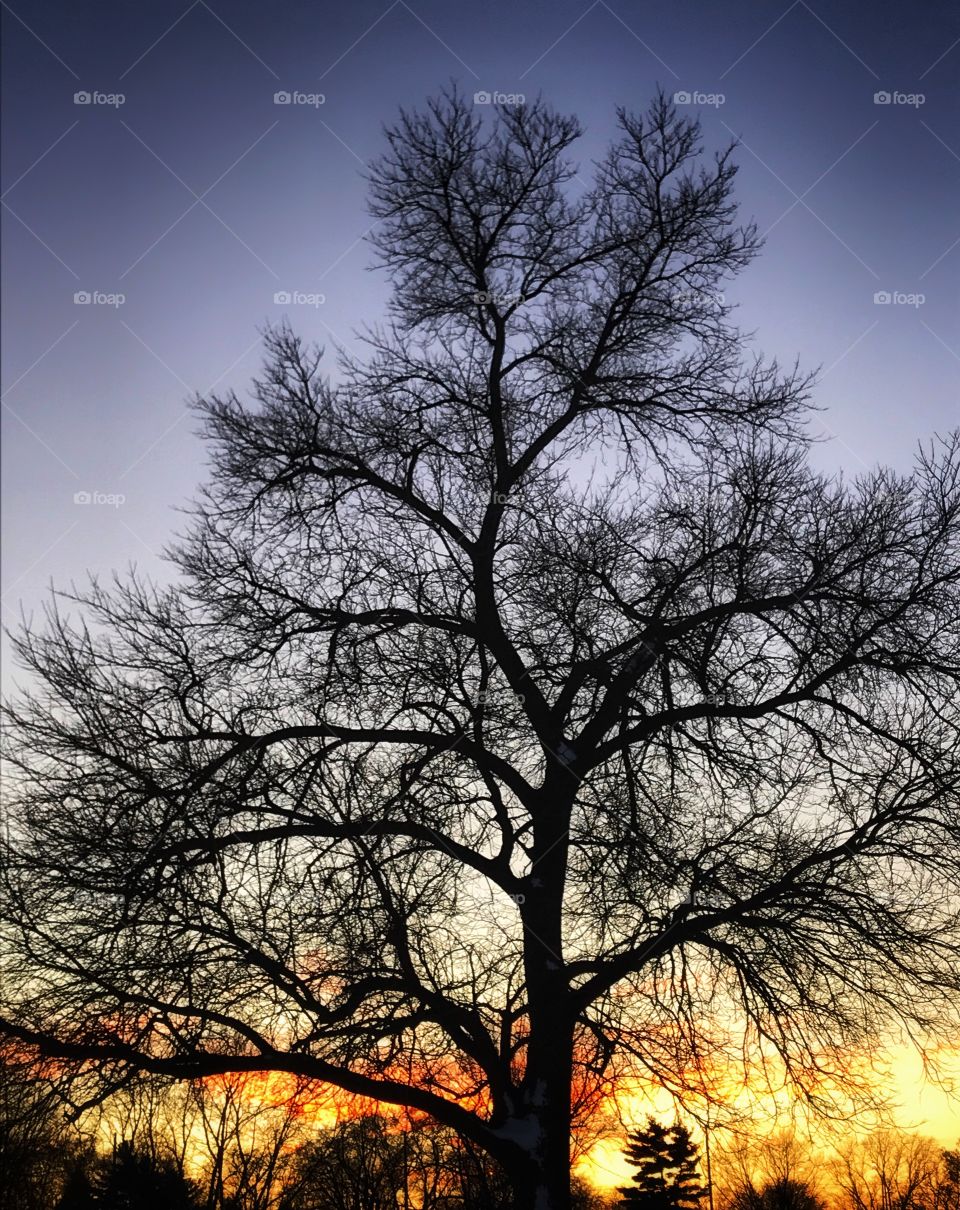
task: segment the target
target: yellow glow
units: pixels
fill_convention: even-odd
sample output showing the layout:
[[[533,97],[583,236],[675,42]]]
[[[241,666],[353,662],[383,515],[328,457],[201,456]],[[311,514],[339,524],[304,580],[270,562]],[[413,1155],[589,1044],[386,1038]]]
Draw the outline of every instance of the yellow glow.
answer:
[[[877,1056],[876,1065],[885,1072],[885,1078],[877,1084],[891,1099],[890,1114],[893,1125],[917,1134],[930,1136],[946,1147],[956,1147],[960,1142],[960,1049],[947,1054],[941,1051],[936,1056],[939,1084],[925,1074],[922,1060],[913,1047],[890,1046]],[[602,1188],[610,1188],[629,1183],[633,1172],[622,1156],[623,1140],[610,1138],[597,1143],[577,1167],[583,1176]],[[650,1113],[666,1122],[675,1117],[676,1107],[670,1096],[661,1091],[644,1089],[620,1098],[621,1109],[628,1128],[643,1124]],[[748,1090],[735,1101],[744,1108],[751,1102],[751,1129],[762,1135],[783,1127],[785,1104],[768,1093],[759,1097]],[[810,1136],[826,1151],[832,1150],[841,1137],[876,1129],[877,1121],[855,1120],[822,1126],[809,1122]]]

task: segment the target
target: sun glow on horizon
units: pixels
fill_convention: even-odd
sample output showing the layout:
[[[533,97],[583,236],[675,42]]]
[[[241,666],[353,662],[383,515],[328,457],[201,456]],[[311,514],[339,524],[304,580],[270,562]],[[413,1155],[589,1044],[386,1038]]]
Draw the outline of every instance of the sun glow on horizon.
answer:
[[[956,1147],[960,1138],[960,1048],[937,1052],[937,1081],[925,1071],[922,1058],[916,1049],[900,1044],[887,1046],[875,1056],[877,1086],[890,1102],[886,1119],[864,1114],[844,1120],[817,1122],[786,1096],[740,1082],[724,1106],[710,1110],[712,1147],[722,1149],[738,1130],[763,1138],[791,1124],[818,1149],[828,1153],[850,1134],[864,1135],[884,1124],[931,1137],[945,1147]],[[395,1129],[410,1129],[424,1116],[344,1093],[329,1085],[303,1081],[285,1073],[264,1071],[204,1080],[212,1094],[237,1096],[253,1117],[258,1112],[291,1112],[301,1123],[290,1145],[299,1146],[317,1132],[365,1115],[379,1114],[393,1120]],[[600,1189],[611,1189],[629,1182],[632,1172],[623,1155],[624,1135],[612,1129],[586,1150],[573,1168]],[[677,1103],[668,1091],[651,1083],[623,1091],[610,1118],[621,1120],[625,1131],[642,1125],[650,1114],[667,1123],[677,1116]],[[703,1132],[690,1115],[680,1114],[699,1141],[703,1160]]]
[[[960,1145],[960,1048],[936,1052],[937,1079],[925,1071],[922,1057],[915,1048],[902,1044],[887,1046],[875,1056],[878,1071],[877,1086],[890,1101],[887,1118],[862,1115],[843,1120],[819,1122],[810,1118],[798,1105],[765,1091],[759,1094],[746,1087],[730,1103],[731,1117],[739,1120],[735,1128],[763,1137],[776,1133],[789,1122],[796,1121],[799,1133],[808,1134],[814,1146],[828,1152],[846,1136],[867,1134],[883,1125],[892,1125],[909,1132],[932,1137],[942,1146],[951,1148]],[[633,1172],[623,1156],[623,1137],[605,1137],[591,1147],[576,1166],[577,1172],[602,1189],[611,1189],[629,1182]],[[649,1086],[618,1097],[620,1114],[626,1130],[643,1125],[650,1114],[666,1122],[677,1116],[676,1102],[667,1091]],[[712,1146],[722,1145],[731,1132],[720,1125],[711,1126]],[[687,1115],[681,1115],[700,1142],[703,1162],[703,1133]]]

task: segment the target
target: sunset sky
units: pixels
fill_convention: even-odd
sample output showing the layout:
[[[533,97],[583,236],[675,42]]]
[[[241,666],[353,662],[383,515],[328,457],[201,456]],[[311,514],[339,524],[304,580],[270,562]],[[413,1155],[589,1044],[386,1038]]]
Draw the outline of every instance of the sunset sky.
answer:
[[[296,331],[327,346],[358,349],[357,329],[384,316],[386,280],[371,267],[363,165],[383,148],[382,125],[455,80],[466,94],[542,95],[584,122],[582,185],[613,132],[616,106],[643,110],[658,85],[700,110],[708,147],[740,139],[738,197],[767,238],[763,256],[730,289],[758,349],[820,372],[817,465],[853,476],[881,461],[907,470],[918,442],[960,424],[960,93],[960,6],[932,0],[919,10],[893,0],[855,6],[836,0],[633,3],[579,0],[467,4],[397,0],[318,6],[305,0],[74,3],[3,4],[6,104],[4,121],[3,622],[39,607],[50,585],[137,565],[161,579],[166,573],[158,553],[181,524],[177,514],[203,477],[203,453],[184,403],[194,392],[243,390],[260,363],[260,327],[288,316]],[[915,1060],[897,1051],[893,1064],[899,1122],[953,1143],[960,1137],[960,1106],[923,1081]],[[7,659],[3,684],[16,679]]]
[[[726,1107],[731,1114],[740,1118],[740,1129],[762,1135],[790,1128],[826,1154],[853,1132],[865,1134],[883,1124],[931,1136],[945,1147],[956,1148],[960,1143],[960,1055],[939,1056],[939,1084],[924,1075],[922,1060],[913,1047],[892,1045],[879,1052],[876,1059],[883,1068],[883,1079],[877,1079],[890,1099],[889,1115],[881,1122],[877,1119],[830,1123],[812,1120],[797,1111],[787,1098],[775,1099],[743,1092]],[[581,1168],[599,1186],[614,1186],[630,1179],[632,1171],[623,1159],[620,1140],[613,1137],[594,1146]],[[626,1126],[643,1125],[650,1113],[668,1122],[676,1111],[669,1097],[659,1091],[638,1091],[622,1098],[621,1111]],[[714,1145],[722,1148],[733,1136],[728,1130],[716,1129],[713,1135]]]

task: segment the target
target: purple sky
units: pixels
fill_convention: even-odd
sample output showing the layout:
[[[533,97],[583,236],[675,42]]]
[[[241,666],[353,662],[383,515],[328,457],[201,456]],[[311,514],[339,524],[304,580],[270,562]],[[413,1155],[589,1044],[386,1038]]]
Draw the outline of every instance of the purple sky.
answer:
[[[615,105],[644,109],[656,85],[699,95],[708,144],[741,138],[738,197],[768,235],[765,253],[734,287],[744,325],[764,352],[824,369],[817,396],[832,443],[817,450],[818,463],[854,473],[881,460],[905,468],[918,441],[960,424],[960,98],[960,7],[931,0],[918,9],[891,0],[855,5],[836,0],[635,3],[577,0],[466,4],[426,0],[354,3],[151,0],[143,3],[3,2],[5,103],[4,177],[3,622],[38,606],[48,585],[136,563],[160,575],[156,553],[181,522],[173,508],[187,502],[203,473],[203,452],[183,403],[193,390],[245,386],[260,361],[258,327],[287,313],[296,329],[331,346],[382,313],[386,280],[370,272],[362,163],[382,148],[381,126],[455,78],[466,92],[543,93],[558,109],[578,112],[588,131],[579,148],[585,173],[612,133]],[[277,290],[326,296],[323,305],[274,305]],[[323,104],[276,105],[276,91],[324,94]],[[123,304],[74,302],[76,292],[124,295]],[[103,94],[89,105],[73,101],[82,92]],[[879,290],[900,300],[877,305]],[[878,105],[874,93],[897,94]]]

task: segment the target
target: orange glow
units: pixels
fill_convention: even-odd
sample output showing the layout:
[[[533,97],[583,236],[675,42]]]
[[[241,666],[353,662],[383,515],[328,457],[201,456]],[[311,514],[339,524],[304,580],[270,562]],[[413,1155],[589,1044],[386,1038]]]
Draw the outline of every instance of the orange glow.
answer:
[[[923,1061],[915,1049],[902,1044],[888,1045],[871,1057],[876,1089],[889,1100],[889,1115],[885,1122],[913,1133],[930,1136],[945,1147],[960,1146],[960,1046],[950,1051],[942,1049],[934,1055],[939,1083],[925,1073]],[[877,1116],[864,1114],[845,1121],[819,1123],[803,1114],[798,1105],[783,1094],[771,1094],[766,1087],[735,1087],[736,1081],[730,1081],[730,1097],[721,1110],[711,1110],[711,1121],[720,1118],[723,1110],[740,1119],[740,1128],[761,1137],[775,1133],[793,1118],[802,1132],[808,1131],[813,1142],[827,1151],[850,1135],[870,1132],[882,1123]],[[604,1189],[628,1183],[633,1173],[622,1156],[623,1139],[607,1137],[595,1144],[576,1168],[587,1179]],[[676,1103],[669,1094],[651,1084],[636,1084],[617,1096],[618,1108],[627,1129],[643,1124],[649,1114],[670,1122],[676,1115]],[[715,1143],[723,1144],[725,1130],[718,1125],[711,1131]]]
[[[903,1045],[889,1046],[869,1058],[874,1086],[890,1099],[890,1122],[906,1130],[931,1135],[945,1146],[956,1146],[960,1133],[960,1049],[936,1055],[942,1085],[924,1075],[923,1064],[917,1052]],[[396,1126],[426,1120],[424,1115],[347,1094],[330,1086],[302,1081],[282,1073],[258,1072],[242,1076],[243,1098],[254,1106],[267,1109],[291,1106],[307,1128],[325,1129],[341,1121],[379,1112],[396,1118]],[[844,1122],[820,1125],[799,1114],[798,1106],[782,1092],[771,1091],[759,1078],[745,1084],[741,1074],[731,1069],[725,1081],[712,1074],[715,1093],[720,1093],[724,1105],[711,1110],[711,1119],[735,1118],[743,1129],[761,1136],[776,1132],[792,1115],[802,1117],[801,1128],[827,1151],[844,1136],[871,1130],[878,1125],[878,1118],[865,1115]],[[676,1103],[670,1094],[652,1083],[636,1081],[622,1089],[618,1096],[594,1107],[595,1116],[616,1120],[618,1113],[627,1128],[642,1124],[650,1113],[668,1122],[676,1115]],[[632,1171],[622,1157],[623,1138],[609,1134],[589,1144],[574,1166],[580,1174],[603,1189],[627,1183]],[[431,1083],[443,1086],[449,1096],[458,1083],[464,1088],[465,1075],[451,1062],[432,1070]],[[463,1100],[482,1112],[482,1099],[471,1090]],[[206,1083],[213,1089],[237,1077],[211,1077]],[[725,1129],[717,1123],[712,1134],[722,1146]],[[863,1079],[865,1059],[855,1066]]]
[[[931,1137],[947,1148],[960,1145],[960,1046],[930,1051],[937,1077],[927,1073],[918,1050],[903,1043],[890,1043],[871,1054],[847,1059],[852,1076],[868,1082],[889,1102],[887,1119],[867,1112],[843,1121],[820,1123],[811,1119],[786,1092],[770,1088],[758,1071],[747,1083],[735,1067],[708,1073],[717,1102],[710,1110],[714,1142],[722,1148],[733,1120],[738,1129],[762,1137],[782,1129],[792,1119],[817,1146],[829,1152],[839,1141],[886,1124]],[[343,1092],[333,1086],[283,1073],[266,1070],[206,1077],[200,1082],[216,1100],[234,1098],[250,1113],[277,1111],[288,1114],[301,1124],[288,1145],[297,1147],[309,1133],[333,1127],[340,1122],[380,1112],[400,1130],[428,1121],[426,1115]],[[574,1091],[587,1119],[587,1139],[574,1167],[580,1174],[602,1189],[629,1183],[632,1172],[622,1156],[623,1135],[610,1129],[598,1141],[590,1126],[622,1121],[626,1129],[643,1124],[650,1113],[666,1122],[675,1118],[678,1109],[671,1094],[648,1079],[625,1082],[616,1096],[590,1093],[584,1088]],[[473,1075],[452,1059],[433,1063],[419,1083],[451,1097],[458,1096],[462,1105],[483,1114],[486,1100]],[[34,1070],[55,1077],[63,1063],[50,1059],[31,1063]],[[9,1062],[30,1062],[24,1047],[9,1044],[4,1048]],[[386,1073],[399,1081],[411,1076],[410,1069]],[[681,1115],[701,1138],[701,1133],[689,1115]]]

